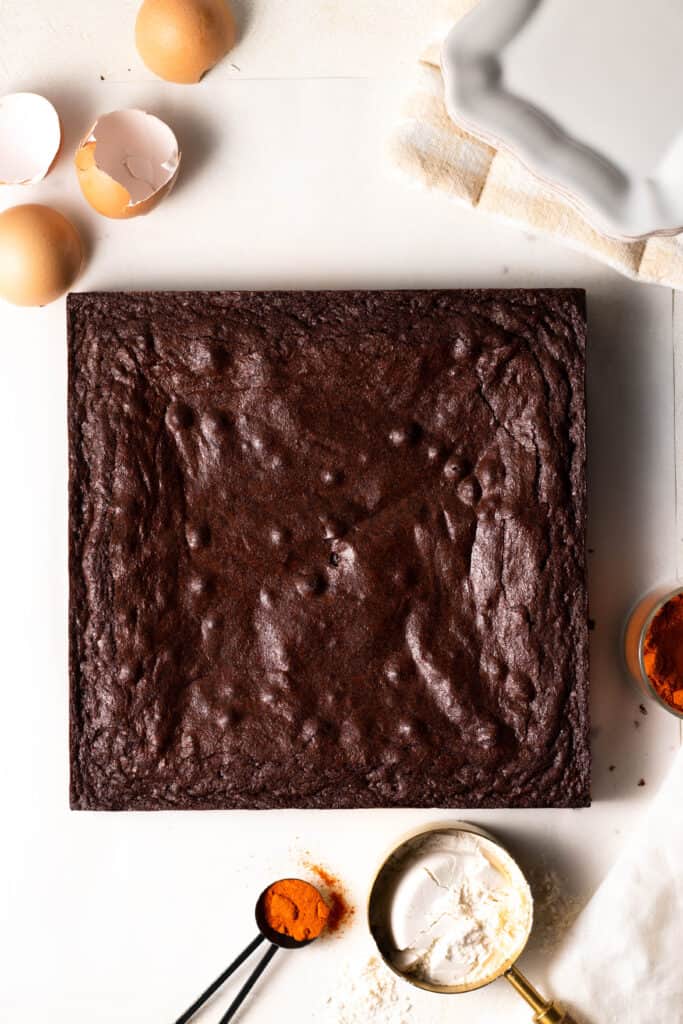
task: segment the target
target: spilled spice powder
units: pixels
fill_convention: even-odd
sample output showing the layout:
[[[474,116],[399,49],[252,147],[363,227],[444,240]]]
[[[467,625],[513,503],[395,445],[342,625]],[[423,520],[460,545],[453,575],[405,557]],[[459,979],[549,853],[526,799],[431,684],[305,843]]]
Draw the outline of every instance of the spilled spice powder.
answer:
[[[346,925],[354,913],[354,908],[348,901],[343,884],[338,877],[322,866],[305,860],[302,865],[309,870],[325,887],[324,895],[330,910],[327,922],[326,932],[336,932]]]

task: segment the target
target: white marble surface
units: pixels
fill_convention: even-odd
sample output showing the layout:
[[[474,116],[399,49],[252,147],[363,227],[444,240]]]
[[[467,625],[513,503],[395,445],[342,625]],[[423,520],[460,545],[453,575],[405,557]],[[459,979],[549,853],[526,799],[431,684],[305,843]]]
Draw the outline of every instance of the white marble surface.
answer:
[[[627,282],[588,259],[410,187],[389,168],[382,150],[412,62],[440,4],[377,0],[369,17],[367,0],[242,0],[246,36],[232,57],[240,71],[225,65],[198,87],[176,87],[152,80],[136,59],[132,39],[135,2],[87,4],[82,0],[0,0],[0,91],[29,88],[47,93],[65,120],[65,152],[51,177],[28,192],[0,191],[0,208],[21,201],[50,201],[74,217],[87,239],[91,256],[78,288],[359,286],[578,285],[589,291],[590,571],[595,772],[593,805],[589,810],[461,813],[506,838],[527,869],[544,863],[558,873],[568,894],[583,900],[595,889],[642,813],[682,739],[678,723],[653,707],[645,718],[619,663],[619,635],[625,612],[643,588],[676,575],[672,293]],[[251,936],[253,899],[271,877],[297,871],[304,850],[345,878],[359,909],[352,929],[303,953],[284,955],[240,1018],[250,1022],[343,1021],[335,1006],[370,954],[362,909],[377,860],[406,829],[444,815],[427,812],[269,812],[113,815],[69,813],[67,802],[66,358],[63,301],[40,311],[0,306],[0,454],[2,458],[0,629],[3,656],[0,743],[0,1019],[17,1024],[168,1023]],[[69,156],[94,114],[125,105],[142,105],[169,118],[185,148],[185,166],[175,194],[151,217],[130,223],[109,223],[88,210],[79,196]],[[527,1021],[530,1015],[502,982],[456,1003],[462,1022]],[[410,1020],[425,1024],[452,1018],[455,998],[418,994]],[[523,963],[542,982],[544,952],[534,939]],[[200,1020],[216,1021],[229,1000],[228,992]]]

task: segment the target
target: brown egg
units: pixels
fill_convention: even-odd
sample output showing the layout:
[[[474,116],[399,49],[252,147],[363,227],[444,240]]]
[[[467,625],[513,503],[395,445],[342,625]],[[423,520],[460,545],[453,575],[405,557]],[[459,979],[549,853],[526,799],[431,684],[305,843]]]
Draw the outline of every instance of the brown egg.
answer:
[[[165,80],[181,84],[196,83],[233,47],[236,39],[236,29],[234,17],[226,0],[144,0],[139,10],[136,25],[136,45],[141,58],[150,70]]]
[[[23,306],[41,306],[53,301],[69,289],[79,272],[84,257],[80,236],[72,224],[60,213],[49,207],[36,204],[27,204],[8,209],[0,215],[0,296],[13,304]]]

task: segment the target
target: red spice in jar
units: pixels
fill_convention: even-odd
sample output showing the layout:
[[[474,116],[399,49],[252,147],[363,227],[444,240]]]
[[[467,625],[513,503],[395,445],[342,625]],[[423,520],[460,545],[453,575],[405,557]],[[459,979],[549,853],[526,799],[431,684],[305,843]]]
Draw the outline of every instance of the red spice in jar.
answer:
[[[643,665],[649,680],[657,694],[666,702],[678,711],[683,711],[683,594],[677,594],[668,600],[655,615],[647,631],[643,646]]]

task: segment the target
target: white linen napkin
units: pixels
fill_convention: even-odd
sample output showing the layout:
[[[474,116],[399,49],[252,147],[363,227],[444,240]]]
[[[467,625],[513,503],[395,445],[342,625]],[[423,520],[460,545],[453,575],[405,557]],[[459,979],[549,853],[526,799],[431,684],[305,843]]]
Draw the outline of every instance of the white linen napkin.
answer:
[[[440,65],[440,47],[449,29],[476,4],[479,0],[442,0],[432,42],[425,48],[420,58],[419,75],[390,143],[390,156],[397,167],[417,183],[446,192],[459,202],[495,216],[514,221],[527,229],[548,234],[608,264],[629,278],[683,289],[683,235],[654,237],[630,242],[611,238],[592,226],[588,219],[551,187],[540,180],[509,152],[490,146],[450,120],[443,99],[444,88]]]
[[[683,748],[638,831],[566,936],[549,969],[549,986],[554,998],[573,1011],[581,1024],[679,1024],[683,1021]]]

